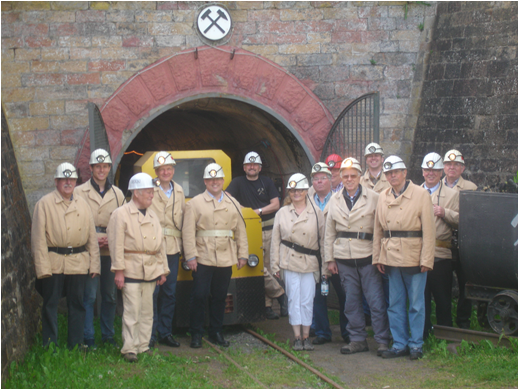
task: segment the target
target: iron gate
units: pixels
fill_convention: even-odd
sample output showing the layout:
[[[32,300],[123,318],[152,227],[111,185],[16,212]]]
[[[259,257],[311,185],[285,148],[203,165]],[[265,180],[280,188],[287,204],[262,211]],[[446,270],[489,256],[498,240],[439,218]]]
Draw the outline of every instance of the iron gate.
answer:
[[[373,92],[364,95],[351,102],[340,114],[333,125],[326,140],[320,159],[323,162],[327,156],[331,154],[339,154],[342,158],[351,157],[356,158],[364,169],[365,165],[363,156],[366,145],[372,142],[379,143],[379,92]]]

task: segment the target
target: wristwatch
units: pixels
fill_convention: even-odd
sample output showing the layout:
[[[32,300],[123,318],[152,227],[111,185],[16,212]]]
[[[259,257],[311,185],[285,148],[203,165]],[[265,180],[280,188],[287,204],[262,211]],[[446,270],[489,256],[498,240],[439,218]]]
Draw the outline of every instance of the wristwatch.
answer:
[[[259,208],[259,215],[262,216],[262,208]]]

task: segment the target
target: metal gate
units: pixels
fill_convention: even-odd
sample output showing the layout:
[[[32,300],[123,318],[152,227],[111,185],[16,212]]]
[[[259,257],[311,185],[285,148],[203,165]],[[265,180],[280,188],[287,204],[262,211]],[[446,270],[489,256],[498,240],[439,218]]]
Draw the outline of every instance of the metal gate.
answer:
[[[366,145],[372,142],[379,143],[379,92],[373,92],[364,95],[351,102],[340,114],[333,125],[326,140],[320,159],[323,162],[327,156],[331,154],[339,154],[342,158],[353,157],[359,161],[363,168],[365,165],[363,156]]]

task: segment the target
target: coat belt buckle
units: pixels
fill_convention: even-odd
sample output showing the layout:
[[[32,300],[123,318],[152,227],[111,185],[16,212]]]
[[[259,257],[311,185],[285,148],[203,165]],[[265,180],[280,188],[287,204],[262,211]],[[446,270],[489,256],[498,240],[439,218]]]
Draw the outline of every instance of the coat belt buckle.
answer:
[[[389,238],[392,238],[391,231],[392,230],[387,231],[389,232]]]

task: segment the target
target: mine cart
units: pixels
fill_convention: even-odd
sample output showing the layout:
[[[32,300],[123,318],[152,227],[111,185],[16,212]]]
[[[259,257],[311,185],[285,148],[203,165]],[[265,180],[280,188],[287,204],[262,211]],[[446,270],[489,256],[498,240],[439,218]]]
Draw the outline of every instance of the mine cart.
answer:
[[[510,335],[518,335],[518,194],[508,193],[476,192],[462,191],[460,197],[459,246],[461,263],[467,277],[466,297],[487,304],[487,318],[490,325],[495,332]]]

